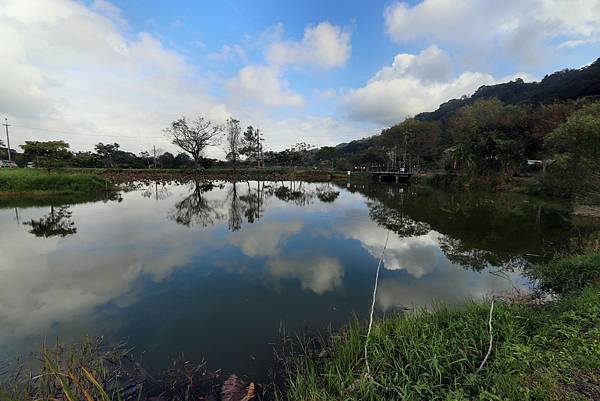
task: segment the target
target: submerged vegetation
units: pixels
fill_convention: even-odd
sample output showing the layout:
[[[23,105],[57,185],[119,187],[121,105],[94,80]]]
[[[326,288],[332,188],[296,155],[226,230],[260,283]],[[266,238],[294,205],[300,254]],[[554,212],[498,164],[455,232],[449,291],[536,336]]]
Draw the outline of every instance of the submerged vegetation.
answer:
[[[2,169],[0,172],[0,194],[5,193],[61,193],[65,194],[72,193],[91,193],[105,191],[112,188],[112,184],[105,179],[92,174],[63,171],[51,171],[39,169]]]
[[[357,321],[336,336],[332,336],[326,345],[314,348],[302,347],[286,366],[288,379],[280,398],[287,400],[462,400],[470,399],[489,400],[587,400],[600,398],[600,253],[571,257],[534,269],[533,273],[540,283],[540,288],[555,290],[559,297],[557,301],[540,305],[529,297],[496,298],[492,316],[493,333],[491,353],[487,363],[478,369],[485,357],[490,339],[488,324],[490,302],[470,302],[458,310],[439,305],[432,311],[421,310],[411,314],[388,317],[375,323],[369,342],[369,362],[372,375],[366,375],[363,350],[366,328]]]
[[[81,342],[74,344],[64,344],[58,343],[51,346],[43,345],[40,350],[34,353],[36,368],[20,365],[5,377],[2,376],[2,367],[0,363],[0,401],[62,400],[69,401],[87,401],[164,400],[173,401],[217,397],[221,388],[218,374],[209,373],[204,363],[194,365],[182,358],[173,359],[166,370],[156,377],[149,374],[134,356],[133,349],[128,347],[126,343],[109,346],[104,344],[100,338],[84,338]]]

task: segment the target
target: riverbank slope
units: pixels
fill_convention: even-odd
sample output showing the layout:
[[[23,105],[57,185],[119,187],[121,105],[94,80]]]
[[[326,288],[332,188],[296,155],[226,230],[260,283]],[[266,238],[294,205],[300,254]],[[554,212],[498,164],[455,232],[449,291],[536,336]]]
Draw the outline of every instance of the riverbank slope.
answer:
[[[600,252],[569,258],[534,268],[531,273],[539,282],[541,289],[553,291],[558,298],[554,302],[541,303],[539,298],[524,297],[496,298],[484,302],[470,302],[456,310],[440,305],[432,311],[422,311],[389,317],[375,322],[369,339],[368,352],[370,375],[366,369],[364,347],[366,326],[356,322],[318,347],[304,346],[287,364],[287,381],[279,399],[286,400],[464,400],[469,399],[492,400],[583,400],[600,399]],[[492,344],[489,358],[483,364],[491,340]],[[493,335],[490,341],[490,314]]]

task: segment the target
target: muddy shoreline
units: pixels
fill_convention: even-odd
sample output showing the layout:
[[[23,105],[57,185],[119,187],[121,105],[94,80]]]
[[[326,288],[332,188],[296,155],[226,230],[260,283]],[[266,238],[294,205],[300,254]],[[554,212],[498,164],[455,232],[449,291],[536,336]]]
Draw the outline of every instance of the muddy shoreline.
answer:
[[[206,170],[105,170],[96,174],[117,184],[122,183],[140,181],[200,181],[205,180],[228,181],[232,182],[236,181],[259,180],[265,181],[300,180],[308,182],[326,182],[345,177],[342,173],[338,172],[318,170]]]

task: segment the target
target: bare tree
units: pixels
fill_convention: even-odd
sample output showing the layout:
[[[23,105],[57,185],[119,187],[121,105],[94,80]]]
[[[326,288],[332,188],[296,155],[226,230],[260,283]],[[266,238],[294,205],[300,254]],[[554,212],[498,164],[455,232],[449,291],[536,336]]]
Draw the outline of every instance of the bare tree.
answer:
[[[227,130],[225,148],[226,154],[226,158],[232,161],[234,171],[236,171],[236,166],[240,155],[240,151],[243,145],[241,130],[239,120],[230,117],[227,121]]]
[[[204,150],[208,146],[214,146],[219,145],[224,128],[220,125],[214,124],[209,120],[199,117],[192,121],[188,121],[186,116],[172,122],[170,126],[164,130],[165,134],[172,142],[186,152],[189,153],[197,164],[200,160]]]

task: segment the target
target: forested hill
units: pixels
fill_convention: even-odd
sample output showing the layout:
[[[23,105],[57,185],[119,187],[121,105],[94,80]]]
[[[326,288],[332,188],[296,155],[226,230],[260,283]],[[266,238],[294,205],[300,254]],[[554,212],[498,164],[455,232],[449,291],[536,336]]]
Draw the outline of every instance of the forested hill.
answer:
[[[520,79],[505,83],[480,87],[473,95],[459,99],[454,99],[440,105],[438,109],[432,112],[424,112],[416,115],[414,119],[425,122],[435,122],[443,124],[458,110],[479,100],[491,99],[495,98],[508,105],[533,105],[550,104],[556,102],[562,102],[585,98],[600,98],[600,57],[595,62],[581,69],[567,69],[553,73],[544,77],[541,81],[527,83]],[[379,135],[341,144],[335,147],[338,154],[355,155],[365,151],[374,145]]]
[[[569,100],[593,96],[600,96],[600,57],[593,64],[580,69],[566,69],[546,76],[539,82],[533,82],[527,83],[520,79],[506,83],[480,87],[472,96],[461,99],[454,99],[442,104],[436,111],[418,114],[415,118],[424,121],[443,120],[459,108],[472,103],[480,99],[496,98],[507,104],[535,104]]]

